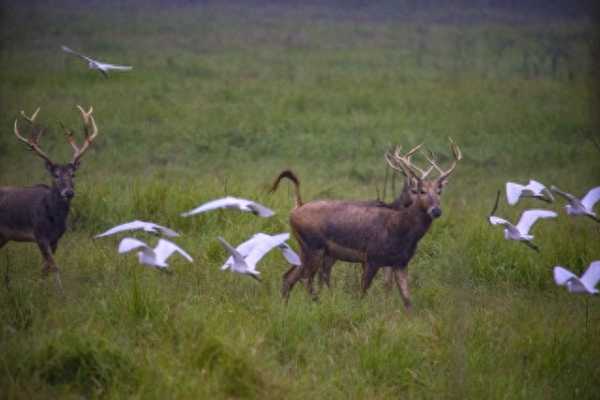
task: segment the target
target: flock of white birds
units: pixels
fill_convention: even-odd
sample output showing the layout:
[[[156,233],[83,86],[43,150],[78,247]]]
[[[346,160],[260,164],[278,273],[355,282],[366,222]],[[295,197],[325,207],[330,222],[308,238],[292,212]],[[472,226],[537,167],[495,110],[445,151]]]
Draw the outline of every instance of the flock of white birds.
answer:
[[[246,241],[234,247],[221,237],[218,237],[219,242],[230,255],[221,268],[222,271],[228,270],[243,275],[247,275],[260,281],[258,277],[261,273],[257,269],[257,263],[271,250],[278,248],[284,257],[291,265],[300,266],[300,258],[286,242],[290,237],[290,233],[282,233],[274,235],[258,232]],[[184,250],[176,244],[169,240],[160,238],[155,248],[142,241],[131,237],[125,237],[119,243],[118,252],[122,254],[137,250],[138,259],[141,264],[159,269],[168,272],[167,259],[176,252],[190,262],[194,262],[192,257]],[[201,205],[187,212],[181,214],[182,218],[218,209],[235,209],[245,212],[249,212],[264,218],[274,216],[274,212],[265,206],[250,200],[232,197],[225,197]],[[169,228],[150,222],[137,220],[121,224],[95,236],[96,239],[124,232],[140,231],[172,238],[179,236],[177,232]]]
[[[600,219],[593,210],[594,206],[600,199],[600,186],[592,188],[580,199],[569,193],[560,190],[554,186],[548,188],[541,183],[531,179],[527,185],[510,182],[506,182],[506,197],[509,205],[516,205],[521,198],[526,197],[534,198],[549,203],[553,203],[555,199],[552,193],[559,195],[566,199],[568,203],[565,207],[566,214],[573,216],[586,216],[599,223]],[[505,239],[518,241],[539,252],[539,247],[532,243],[534,236],[529,233],[534,224],[541,219],[555,218],[559,215],[554,211],[542,209],[530,209],[524,211],[516,225],[504,219],[494,215],[498,205],[498,197],[496,203],[488,219],[490,224],[503,226]],[[561,266],[555,266],[553,271],[555,283],[560,286],[565,286],[572,293],[581,293],[596,294],[600,291],[595,288],[600,280],[600,261],[593,261],[581,278]]]

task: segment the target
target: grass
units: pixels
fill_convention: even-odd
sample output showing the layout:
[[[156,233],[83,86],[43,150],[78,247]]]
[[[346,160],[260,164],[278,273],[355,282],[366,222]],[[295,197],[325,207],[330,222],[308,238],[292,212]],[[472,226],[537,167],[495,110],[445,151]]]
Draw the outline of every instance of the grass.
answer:
[[[325,5],[224,5],[154,4],[142,12],[133,3],[93,4],[93,11],[67,1],[48,6],[41,3],[2,5],[0,104],[0,185],[26,185],[49,181],[41,162],[23,150],[10,133],[17,111],[42,108],[38,118],[50,127],[42,146],[54,159],[67,161],[71,154],[56,121],[76,128],[80,123],[74,104],[93,105],[100,133],[78,173],[68,232],[61,238],[57,256],[66,293],[61,297],[53,280],[40,277],[41,257],[33,244],[10,243],[0,251],[0,271],[9,271],[10,285],[0,284],[0,393],[7,398],[423,398],[596,398],[600,379],[600,316],[598,299],[572,295],[552,283],[552,266],[561,264],[579,273],[600,256],[599,227],[590,220],[565,217],[561,201],[548,207],[560,211],[559,219],[537,225],[534,231],[541,253],[502,239],[502,230],[489,228],[485,218],[505,180],[524,181],[532,177],[580,195],[600,181],[600,159],[590,137],[597,137],[597,61],[590,54],[598,33],[584,20],[529,21],[515,26],[507,15],[491,12],[468,24],[455,9],[404,17],[402,8],[386,2],[374,6],[338,8]],[[464,155],[442,198],[444,214],[423,239],[409,269],[415,312],[406,316],[398,293],[386,293],[379,278],[363,300],[358,299],[359,267],[342,263],[333,268],[333,290],[323,289],[316,304],[298,286],[286,307],[278,294],[285,265],[279,254],[270,254],[261,265],[263,284],[218,271],[226,255],[215,239],[219,235],[236,244],[258,231],[274,233],[289,230],[287,215],[292,206],[291,191],[284,186],[274,195],[266,190],[280,169],[291,167],[301,176],[303,198],[373,199],[384,186],[383,152],[391,142],[411,146],[423,141],[447,163],[447,135],[461,145]],[[194,265],[173,258],[171,276],[140,267],[134,257],[116,255],[117,237],[93,241],[92,236],[115,224],[134,219],[152,220],[182,232],[177,242],[195,258]],[[269,220],[227,211],[186,219],[178,215],[201,202],[228,194],[256,199],[278,212]],[[134,71],[103,78],[58,49],[63,44],[105,60],[134,65]],[[511,219],[538,203],[528,200],[513,208],[502,202],[498,213]],[[553,71],[548,44],[560,47],[568,54]]]

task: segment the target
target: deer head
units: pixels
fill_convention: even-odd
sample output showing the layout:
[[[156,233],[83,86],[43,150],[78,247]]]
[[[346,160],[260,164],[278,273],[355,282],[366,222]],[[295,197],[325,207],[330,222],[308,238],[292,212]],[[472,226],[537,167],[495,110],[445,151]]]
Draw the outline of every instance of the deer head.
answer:
[[[406,207],[414,205],[425,211],[432,218],[437,218],[441,216],[442,212],[440,205],[440,197],[449,177],[454,170],[458,161],[462,159],[462,154],[458,146],[450,138],[450,145],[454,158],[453,162],[449,169],[444,170],[438,166],[434,159],[433,154],[429,155],[423,154],[431,166],[426,169],[422,169],[412,162],[411,157],[420,149],[422,145],[418,145],[403,155],[399,147],[389,151],[385,155],[386,160],[391,168],[402,173],[405,177],[405,183],[401,197]],[[430,179],[426,179],[433,169],[437,170],[439,174],[438,178]]]
[[[63,199],[71,199],[74,195],[74,185],[73,180],[76,171],[80,164],[80,159],[99,132],[92,115],[93,110],[91,106],[87,113],[82,107],[78,105],[84,124],[84,129],[85,141],[80,149],[75,142],[73,133],[62,125],[67,137],[68,141],[74,149],[74,154],[71,162],[64,164],[58,164],[52,161],[41,149],[39,145],[39,141],[42,135],[46,132],[46,128],[40,127],[35,120],[40,109],[38,108],[31,116],[27,116],[23,110],[20,115],[31,125],[31,131],[28,139],[23,137],[19,130],[17,117],[14,124],[14,132],[18,140],[24,143],[30,150],[34,152],[45,161],[45,165],[53,180],[53,186],[58,192]]]

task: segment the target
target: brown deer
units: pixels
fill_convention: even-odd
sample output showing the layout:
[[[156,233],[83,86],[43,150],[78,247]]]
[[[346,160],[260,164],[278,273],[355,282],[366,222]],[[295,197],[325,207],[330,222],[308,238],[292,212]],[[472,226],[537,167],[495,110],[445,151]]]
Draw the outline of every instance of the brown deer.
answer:
[[[81,107],[77,106],[83,119],[85,140],[81,148],[76,144],[73,132],[63,126],[68,141],[75,151],[71,162],[64,164],[56,164],[42,151],[39,145],[39,140],[46,130],[38,125],[35,121],[39,108],[29,117],[21,110],[21,115],[32,126],[29,139],[23,137],[19,130],[17,117],[14,124],[14,132],[18,140],[23,143],[45,161],[45,165],[53,180],[52,186],[41,184],[28,187],[14,187],[8,186],[0,187],[0,249],[9,241],[36,242],[44,259],[43,273],[56,272],[57,280],[61,287],[59,271],[53,258],[52,254],[56,251],[59,240],[66,230],[66,222],[74,189],[73,179],[80,164],[81,157],[86,152],[98,133],[97,127],[92,115],[93,107],[86,111]]]
[[[301,279],[306,280],[307,289],[312,293],[312,281],[316,272],[322,268],[329,269],[338,260],[361,263],[363,267],[361,289],[363,297],[380,267],[390,266],[406,308],[411,307],[406,268],[416,250],[418,242],[427,232],[433,220],[441,216],[440,196],[451,174],[462,156],[457,145],[451,141],[451,148],[455,158],[450,168],[444,172],[431,158],[427,158],[430,163],[439,173],[439,177],[431,180],[425,179],[429,172],[422,170],[411,162],[410,157],[415,150],[401,156],[399,149],[386,153],[386,160],[394,170],[400,171],[406,176],[405,191],[400,197],[401,201],[396,206],[370,202],[359,202],[332,200],[319,200],[303,203],[300,196],[299,181],[293,172],[286,170],[278,175],[271,190],[276,190],[281,179],[288,178],[294,183],[295,207],[290,214],[290,223],[292,231],[300,246],[301,268],[291,268],[283,275],[282,295],[286,300],[296,282]]]

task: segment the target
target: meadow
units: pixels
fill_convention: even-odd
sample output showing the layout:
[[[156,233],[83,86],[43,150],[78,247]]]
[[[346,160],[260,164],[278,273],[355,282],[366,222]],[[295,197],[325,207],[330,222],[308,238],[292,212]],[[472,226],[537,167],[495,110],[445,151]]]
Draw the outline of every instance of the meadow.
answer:
[[[600,395],[600,299],[571,294],[553,284],[552,267],[559,264],[579,273],[600,256],[600,225],[589,219],[566,217],[562,199],[551,205],[525,200],[512,208],[503,200],[497,214],[515,220],[524,208],[537,207],[559,210],[559,218],[538,224],[533,231],[541,253],[503,239],[502,230],[488,225],[486,218],[506,180],[526,182],[530,177],[579,195],[600,183],[598,60],[600,37],[591,19],[519,18],[499,12],[477,13],[449,8],[412,14],[388,1],[370,5],[317,4],[152,2],[140,7],[134,2],[65,2],[1,4],[0,51],[0,185],[26,185],[51,182],[42,162],[16,141],[11,128],[19,111],[41,109],[38,119],[49,128],[41,145],[55,161],[68,161],[72,154],[57,121],[79,130],[80,122],[75,105],[92,106],[100,132],[78,171],[68,228],[55,253],[65,290],[62,296],[52,278],[41,278],[42,259],[34,243],[8,243],[0,252],[0,398],[102,398],[187,399],[193,398],[328,399],[444,398],[449,399],[594,399]],[[360,266],[343,263],[334,266],[331,289],[323,288],[316,303],[297,285],[287,306],[280,298],[281,275],[288,268],[280,254],[272,253],[261,264],[263,283],[218,271],[226,256],[216,239],[217,235],[237,244],[256,232],[289,232],[288,215],[293,206],[292,190],[284,184],[275,195],[267,193],[273,178],[286,167],[299,174],[303,198],[374,199],[383,195],[386,164],[383,155],[392,143],[411,147],[423,141],[445,166],[449,162],[448,135],[459,144],[464,155],[442,196],[443,216],[433,224],[408,267],[414,307],[407,315],[397,290],[385,292],[381,272],[365,298],[359,299]],[[118,236],[95,240],[92,236],[114,225],[135,219],[154,221],[183,233],[176,241],[194,257],[193,265],[173,257],[170,276],[139,265],[134,255],[117,255]],[[270,219],[223,210],[191,218],[180,218],[179,213],[225,194],[257,200],[278,212]],[[133,72],[112,74],[108,80],[59,48],[63,44],[105,61],[135,66]],[[390,181],[385,200],[392,200]]]

